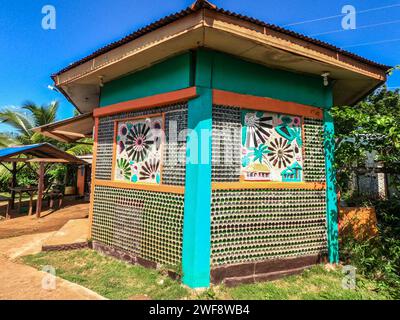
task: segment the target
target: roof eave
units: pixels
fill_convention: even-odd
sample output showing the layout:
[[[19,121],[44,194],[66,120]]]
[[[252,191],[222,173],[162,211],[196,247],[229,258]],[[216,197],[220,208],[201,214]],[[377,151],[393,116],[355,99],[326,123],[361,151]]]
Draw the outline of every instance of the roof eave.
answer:
[[[235,28],[237,32],[236,37],[243,37],[242,32],[248,30],[248,35],[252,36],[255,42],[260,43],[262,37],[268,38],[264,45],[270,45],[294,55],[299,55],[321,63],[329,58],[328,63],[337,67],[347,69],[355,73],[360,73],[374,80],[373,88],[385,82],[387,73],[391,67],[378,64],[316,40],[310,42],[310,38],[295,33],[275,26],[266,24],[257,20],[210,7],[202,7],[194,9],[189,8],[184,11],[168,17],[167,21],[159,21],[120,41],[97,51],[92,55],[52,76],[56,86],[79,111],[84,112],[80,105],[73,100],[63,88],[74,83],[79,83],[91,76],[96,79],[106,69],[133,58],[133,43],[139,43],[143,46],[144,37],[148,38],[151,33],[155,39],[158,32],[166,36],[168,30],[173,30],[178,23],[191,28],[189,32],[193,32],[195,26],[202,26],[202,30],[219,28],[215,21],[226,22],[225,26],[220,26],[221,32],[230,32]],[[128,47],[132,50],[120,55],[122,60],[110,59],[109,63],[103,62],[118,51],[123,51],[122,46]],[[354,101],[367,94],[358,89],[358,94],[353,98],[347,97],[346,104],[355,103]],[[162,44],[174,39],[171,34]],[[97,107],[98,101],[93,101],[91,109]],[[200,40],[198,46],[206,45]],[[227,26],[232,30],[221,30]],[[187,49],[193,49],[190,43]],[[366,88],[369,93],[371,85]],[[187,21],[186,26],[182,21]],[[158,63],[159,59],[152,62]],[[144,54],[143,51],[136,54]],[[131,73],[134,70],[126,70]],[[278,44],[276,39],[281,40]],[[196,17],[196,19],[192,19],[189,17]],[[68,92],[72,88],[68,87]]]
[[[93,128],[93,116],[91,112],[88,113],[79,115],[72,118],[67,119],[55,122],[41,126],[33,128],[32,130],[43,135],[56,140],[63,142],[72,143],[84,138],[92,137],[92,129],[87,128],[90,126]],[[75,127],[70,127],[74,125],[79,127],[78,131]]]

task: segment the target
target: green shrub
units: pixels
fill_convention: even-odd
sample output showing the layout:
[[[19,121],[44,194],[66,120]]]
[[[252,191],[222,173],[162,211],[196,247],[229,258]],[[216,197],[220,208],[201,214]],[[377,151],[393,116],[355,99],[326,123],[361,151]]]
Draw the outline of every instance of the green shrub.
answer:
[[[349,237],[341,239],[341,260],[358,268],[357,272],[377,282],[378,287],[384,290],[389,291],[394,298],[400,299],[400,200],[395,198],[390,200],[379,200],[371,201],[370,205],[375,206],[378,222],[378,228],[379,232],[377,236],[363,241],[358,241]]]

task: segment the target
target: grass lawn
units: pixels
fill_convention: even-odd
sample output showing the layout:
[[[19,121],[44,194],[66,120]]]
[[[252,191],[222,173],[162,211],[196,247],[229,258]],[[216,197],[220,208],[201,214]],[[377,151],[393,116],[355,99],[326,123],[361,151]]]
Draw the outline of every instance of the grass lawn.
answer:
[[[45,252],[21,258],[23,262],[39,269],[46,265],[50,265],[56,268],[57,276],[86,287],[110,299],[127,299],[147,297],[151,299],[260,299],[349,299],[353,300],[370,299],[390,299],[389,295],[384,292],[378,292],[374,283],[362,278],[357,278],[357,290],[342,290],[341,283],[343,277],[340,267],[330,271],[325,270],[323,266],[317,266],[305,271],[300,275],[290,276],[277,281],[246,285],[242,285],[232,288],[228,288],[222,285],[213,287],[203,292],[199,292],[187,289],[175,281],[154,270],[150,270],[139,266],[130,265],[112,258],[103,256],[92,250],[73,250],[75,251]]]

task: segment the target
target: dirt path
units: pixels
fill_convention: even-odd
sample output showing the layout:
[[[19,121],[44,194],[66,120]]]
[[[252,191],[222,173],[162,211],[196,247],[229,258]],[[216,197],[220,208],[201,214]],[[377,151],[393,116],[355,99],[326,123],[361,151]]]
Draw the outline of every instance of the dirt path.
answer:
[[[67,222],[72,219],[84,218],[88,216],[89,203],[75,203],[77,202],[68,204],[63,208],[54,212],[46,211],[42,213],[43,217],[38,219],[34,216],[25,216],[13,219],[2,221],[0,221],[0,239],[20,236],[29,234],[44,233],[58,230]]]
[[[37,270],[31,267],[8,260],[4,257],[0,257],[0,300],[72,300],[95,300],[104,299],[99,295],[83,287],[64,280],[56,277],[54,282],[47,282],[48,274]],[[49,287],[49,289],[44,289],[42,285],[43,283]],[[53,284],[55,285],[55,289],[51,289]]]
[[[26,235],[18,237],[4,239],[0,239],[0,257],[6,258],[10,260],[16,259],[21,256],[38,253],[40,252],[42,247],[42,243],[52,236],[56,232],[50,232],[46,233],[42,233],[30,235]]]
[[[40,252],[42,243],[54,233],[52,232],[44,233],[34,234],[0,240],[0,300],[4,299],[29,300],[35,299],[44,300],[93,300],[104,299],[103,297],[88,289],[60,278],[51,278],[48,274],[17,262],[14,259],[24,255]]]

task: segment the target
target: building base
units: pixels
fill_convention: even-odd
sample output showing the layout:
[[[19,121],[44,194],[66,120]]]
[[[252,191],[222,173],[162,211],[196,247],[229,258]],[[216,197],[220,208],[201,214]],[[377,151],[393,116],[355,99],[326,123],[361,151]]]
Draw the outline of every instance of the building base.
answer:
[[[73,243],[69,244],[51,245],[43,245],[42,247],[42,251],[64,251],[82,249],[89,248],[89,245],[87,241],[85,242]]]
[[[327,262],[326,254],[313,255],[283,259],[276,259],[247,263],[222,266],[211,269],[211,283],[215,285],[222,283],[229,287],[232,287],[241,284],[245,284],[269,281],[275,280],[290,275],[297,274],[314,265]],[[134,255],[123,250],[109,246],[97,241],[92,241],[92,248],[105,255],[110,256],[128,263],[141,266],[152,269],[161,269],[161,265]],[[167,275],[175,280],[180,280],[180,275],[173,271],[167,269]]]
[[[155,262],[154,262],[134,255],[124,250],[109,246],[97,241],[92,241],[92,249],[97,251],[103,254],[134,265],[139,265],[151,269],[160,269],[163,267]],[[174,280],[180,280],[181,276],[177,273],[171,270],[165,270],[167,275]]]
[[[230,287],[238,285],[275,280],[289,275],[298,274],[307,268],[319,263],[326,261],[326,256],[320,254],[318,255],[314,255],[291,258],[267,260],[257,262],[236,264],[217,267],[211,269],[211,283],[216,284],[224,283],[226,286]]]

